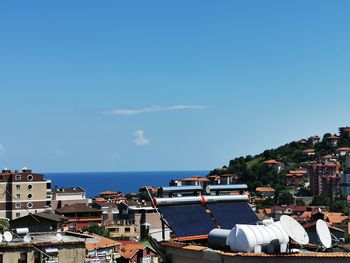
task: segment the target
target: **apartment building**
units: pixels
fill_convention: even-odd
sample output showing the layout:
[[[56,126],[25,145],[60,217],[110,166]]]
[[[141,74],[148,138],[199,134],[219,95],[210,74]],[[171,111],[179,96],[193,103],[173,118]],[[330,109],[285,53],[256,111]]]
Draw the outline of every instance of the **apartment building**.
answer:
[[[21,172],[4,169],[0,174],[0,217],[6,217],[12,220],[29,214],[30,213],[37,213],[45,211],[45,209],[49,208],[51,204],[51,180],[46,180],[42,174],[32,173],[32,170],[24,167]]]
[[[327,161],[325,162],[316,162],[312,164],[310,171],[311,173],[310,177],[311,181],[310,183],[312,195],[318,195],[323,194],[333,199],[339,196],[340,192],[340,163],[332,161]]]

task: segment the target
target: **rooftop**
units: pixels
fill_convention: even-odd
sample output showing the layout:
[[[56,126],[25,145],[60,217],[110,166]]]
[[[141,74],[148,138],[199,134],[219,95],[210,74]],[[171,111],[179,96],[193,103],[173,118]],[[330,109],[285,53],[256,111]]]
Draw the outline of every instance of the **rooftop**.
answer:
[[[62,208],[56,209],[56,212],[65,214],[64,213],[89,212],[101,212],[101,210],[91,207],[86,204],[76,203],[78,204],[75,204],[63,207]]]
[[[121,243],[111,239],[95,234],[92,234],[92,236],[96,238],[99,241],[95,243],[92,242],[88,243],[85,244],[87,250],[92,250],[105,248],[110,247],[120,246],[121,244]]]
[[[56,193],[62,193],[66,194],[79,193],[85,193],[85,190],[80,187],[72,187],[68,188],[57,188],[53,189],[53,190],[54,195]]]
[[[275,192],[276,190],[274,188],[270,187],[257,187],[256,190],[258,192]]]

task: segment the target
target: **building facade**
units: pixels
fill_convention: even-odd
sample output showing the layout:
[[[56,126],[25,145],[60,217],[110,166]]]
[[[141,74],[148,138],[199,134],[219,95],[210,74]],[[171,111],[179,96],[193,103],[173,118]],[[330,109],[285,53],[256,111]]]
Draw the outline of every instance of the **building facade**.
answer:
[[[30,213],[35,213],[42,212],[51,207],[51,180],[45,180],[43,174],[33,173],[29,168],[24,168],[21,172],[4,169],[0,174],[0,183],[3,192],[0,195],[0,216],[8,218],[11,220],[17,218],[28,215]]]
[[[52,200],[51,205],[52,209],[55,209],[79,203],[84,204],[88,204],[89,200],[89,199],[86,198],[86,191],[83,189],[79,187],[72,187],[70,188],[57,188],[53,189],[52,194]]]
[[[323,162],[313,163],[311,167],[310,174],[310,185],[311,191],[313,195],[319,195],[323,194],[333,199],[340,195],[340,162]]]

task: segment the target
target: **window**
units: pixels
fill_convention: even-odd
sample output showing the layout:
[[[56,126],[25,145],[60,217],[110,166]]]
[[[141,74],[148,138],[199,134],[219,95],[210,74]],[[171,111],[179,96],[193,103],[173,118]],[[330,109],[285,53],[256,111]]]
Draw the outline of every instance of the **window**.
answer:
[[[28,194],[28,199],[31,199],[32,198],[32,194]]]
[[[28,204],[27,202],[27,207],[29,208],[33,208],[33,203],[29,202]]]
[[[16,185],[16,190],[20,190],[20,185]]]
[[[21,203],[16,203],[15,207],[17,208],[15,209],[21,208]]]
[[[29,191],[30,190],[32,189],[32,185],[29,184],[28,187]]]
[[[33,175],[31,174],[30,173],[27,177],[28,182],[29,181],[32,181],[33,179]]]
[[[16,218],[19,218],[20,217],[20,213],[16,213]]]
[[[34,254],[34,263],[41,263],[41,253],[37,251],[35,251]]]
[[[27,253],[20,253],[20,258],[18,259],[18,263],[27,263]]]
[[[20,194],[16,194],[16,199],[19,200],[20,200]]]
[[[125,228],[125,232],[130,232],[130,227],[126,227],[128,228]]]
[[[15,178],[16,182],[17,181],[21,180],[21,175],[16,175]]]
[[[3,254],[0,254],[0,263],[3,263]]]

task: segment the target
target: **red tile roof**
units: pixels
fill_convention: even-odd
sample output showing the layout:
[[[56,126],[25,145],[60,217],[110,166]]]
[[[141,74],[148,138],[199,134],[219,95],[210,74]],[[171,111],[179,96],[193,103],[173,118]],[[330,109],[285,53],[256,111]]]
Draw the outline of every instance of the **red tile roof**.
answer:
[[[99,241],[98,243],[85,243],[85,246],[87,250],[92,250],[105,248],[110,247],[115,247],[121,245],[121,243],[111,239],[95,234],[93,234],[91,235],[95,237],[100,240]]]
[[[270,187],[257,187],[256,190],[258,192],[275,192],[276,190],[274,188]]]
[[[132,243],[122,244],[120,252],[121,252],[121,256],[126,259],[130,259],[135,256],[136,253],[140,250],[144,250],[145,248],[145,246],[138,242],[136,243]]]
[[[183,181],[199,181],[204,182],[209,181],[209,179],[205,177],[197,176],[193,177],[187,178],[180,180]]]

